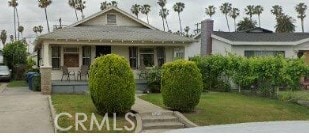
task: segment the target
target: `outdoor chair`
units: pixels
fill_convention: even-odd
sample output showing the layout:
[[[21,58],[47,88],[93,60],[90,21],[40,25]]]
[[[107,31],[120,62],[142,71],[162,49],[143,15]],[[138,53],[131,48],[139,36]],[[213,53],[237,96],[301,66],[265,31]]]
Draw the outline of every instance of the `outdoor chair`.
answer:
[[[63,81],[63,77],[66,76],[68,81],[70,81],[70,77],[73,76],[74,76],[74,80],[75,78],[76,80],[75,73],[74,71],[70,71],[69,72],[68,67],[64,66],[62,66],[62,72],[63,72],[62,76],[61,81]]]
[[[303,89],[308,90],[309,82],[309,78],[306,77],[305,76],[301,82],[301,85]]]
[[[82,76],[85,76],[85,78],[88,78],[89,75],[88,74],[89,66],[85,65],[82,65],[80,71],[78,72],[78,76],[80,79],[81,80],[82,80]]]

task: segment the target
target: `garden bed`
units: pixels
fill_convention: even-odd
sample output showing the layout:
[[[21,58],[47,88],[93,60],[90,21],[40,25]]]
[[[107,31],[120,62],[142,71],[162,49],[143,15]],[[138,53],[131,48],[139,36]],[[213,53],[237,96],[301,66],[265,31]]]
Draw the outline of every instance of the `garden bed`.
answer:
[[[276,121],[293,120],[309,120],[309,109],[303,106],[291,103],[279,101],[280,100],[259,97],[251,96],[246,96],[234,93],[227,93],[211,92],[209,93],[203,93],[201,97],[200,102],[196,108],[195,112],[189,113],[183,113],[187,118],[197,124],[202,126],[206,125],[229,124],[249,122]],[[161,94],[148,94],[140,97],[143,99],[159,106],[164,107],[162,98]]]

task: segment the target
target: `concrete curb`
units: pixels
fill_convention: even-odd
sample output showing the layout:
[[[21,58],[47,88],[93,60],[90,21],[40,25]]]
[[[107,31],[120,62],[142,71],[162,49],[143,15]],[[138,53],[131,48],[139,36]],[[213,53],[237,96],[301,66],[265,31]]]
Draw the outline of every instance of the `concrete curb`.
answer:
[[[177,111],[174,111],[174,115],[178,118],[181,123],[185,124],[186,127],[190,128],[194,127],[198,127],[198,125],[197,125],[185,117],[184,115]]]
[[[140,133],[142,130],[142,120],[140,114],[136,113],[135,115],[136,123],[136,128],[134,132],[135,133]]]
[[[52,104],[51,96],[48,96],[47,98],[49,105],[50,112],[52,125],[54,129],[54,133],[57,133],[57,129],[56,129],[54,120],[55,118],[56,113]]]

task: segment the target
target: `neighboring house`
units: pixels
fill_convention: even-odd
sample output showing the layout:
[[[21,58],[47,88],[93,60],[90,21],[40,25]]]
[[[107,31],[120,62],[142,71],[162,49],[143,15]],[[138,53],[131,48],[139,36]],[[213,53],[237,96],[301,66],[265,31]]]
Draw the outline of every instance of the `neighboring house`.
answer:
[[[202,22],[202,28],[200,33],[194,37],[198,42],[193,43],[185,49],[185,57],[188,58],[195,56],[201,55],[216,54],[226,55],[230,53],[242,56],[250,57],[255,56],[259,56],[274,55],[281,54],[288,58],[295,58],[299,57],[303,55],[308,56],[306,60],[309,64],[309,33],[275,33],[269,30],[261,28],[257,28],[243,32],[225,32],[213,31],[213,25],[214,25],[212,20],[206,20]]]
[[[96,57],[103,55],[112,53],[120,55],[126,58],[130,63],[132,70],[136,73],[134,77],[138,78],[139,69],[144,69],[148,67],[159,66],[163,65],[163,63],[172,61],[176,58],[184,58],[184,48],[194,42],[194,39],[184,37],[170,33],[161,31],[120,9],[115,7],[112,7],[99,12],[69,26],[44,35],[39,36],[36,40],[36,48],[39,52],[40,60],[39,59],[42,78],[42,93],[51,94],[51,80],[60,80],[62,75],[61,67],[65,66],[69,67],[69,70],[77,73],[82,65],[90,65]]]

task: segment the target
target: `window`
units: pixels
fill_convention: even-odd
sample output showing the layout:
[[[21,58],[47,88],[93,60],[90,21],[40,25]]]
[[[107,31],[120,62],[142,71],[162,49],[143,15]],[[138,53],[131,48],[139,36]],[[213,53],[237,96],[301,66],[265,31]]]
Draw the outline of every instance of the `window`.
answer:
[[[64,48],[64,66],[71,67],[79,67],[79,48],[75,47],[66,47],[68,48]]]
[[[107,14],[107,24],[110,25],[116,25],[117,21],[116,19],[116,15],[114,14]]]
[[[163,65],[165,62],[165,51],[164,47],[157,47],[157,57],[158,65],[159,67],[163,66]]]
[[[245,57],[251,57],[266,56],[274,56],[281,55],[285,56],[285,52],[283,51],[245,51],[244,53]]]
[[[141,68],[149,67],[153,67],[154,65],[154,49],[152,48],[141,48],[140,51],[140,62]]]
[[[137,69],[138,68],[137,65],[138,64],[137,59],[137,47],[129,47],[129,55],[130,65],[132,69]]]
[[[183,59],[184,57],[184,50],[180,48],[175,48],[174,51],[174,58],[177,59]]]
[[[82,50],[82,60],[83,60],[82,64],[85,65],[90,66],[91,64],[91,47],[89,46],[84,46]]]
[[[52,68],[55,69],[60,69],[60,47],[58,46],[53,46],[52,49]]]

